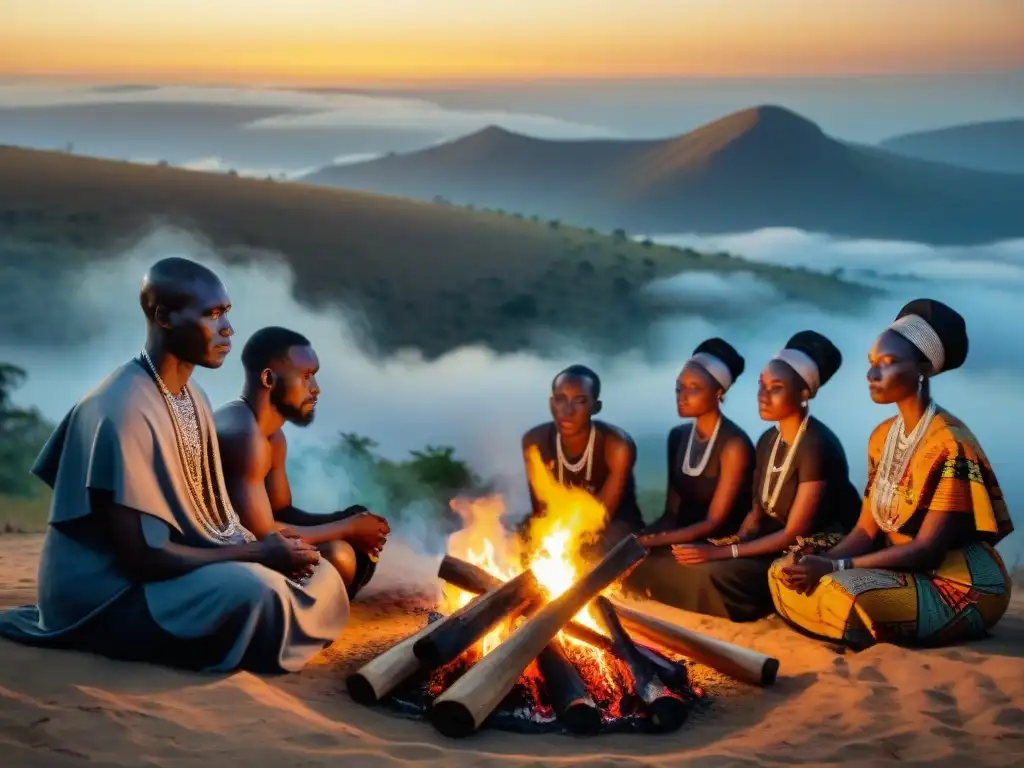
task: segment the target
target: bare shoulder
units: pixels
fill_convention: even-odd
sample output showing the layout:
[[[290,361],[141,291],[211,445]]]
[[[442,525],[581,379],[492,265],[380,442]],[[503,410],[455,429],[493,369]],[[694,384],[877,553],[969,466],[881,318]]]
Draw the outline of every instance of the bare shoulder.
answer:
[[[522,437],[521,443],[524,451],[529,447],[540,445],[553,428],[550,422],[546,422],[529,429]]]
[[[628,432],[621,428],[604,422],[594,422],[605,434],[606,445],[621,447],[628,447],[635,451],[636,444],[634,440]]]
[[[229,474],[248,474],[269,468],[270,450],[270,443],[260,432],[249,408],[243,403],[230,403],[215,411],[215,421],[221,457],[225,472]]]
[[[750,440],[744,435],[730,435],[724,442],[721,448],[721,459],[727,463],[748,465],[753,464],[755,453],[754,448]]]
[[[602,422],[595,422],[604,434],[604,450],[606,458],[610,461],[631,462],[635,461],[637,453],[636,443],[629,433],[619,427]]]
[[[287,453],[287,441],[283,430],[277,430],[266,439],[270,447],[270,451],[275,465],[281,463],[285,460]]]

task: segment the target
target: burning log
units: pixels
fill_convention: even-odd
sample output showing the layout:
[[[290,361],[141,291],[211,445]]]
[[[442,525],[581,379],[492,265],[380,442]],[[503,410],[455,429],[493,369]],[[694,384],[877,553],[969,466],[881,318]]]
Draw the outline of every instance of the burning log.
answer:
[[[596,704],[587,691],[585,684],[573,665],[564,655],[556,640],[552,640],[541,652],[537,658],[538,666],[545,683],[552,707],[559,719],[570,732],[581,734],[593,734],[599,732],[601,725],[601,714]]]
[[[595,599],[596,607],[611,636],[616,654],[626,665],[632,678],[636,694],[644,704],[652,730],[659,732],[671,732],[679,729],[686,717],[688,710],[686,703],[670,691],[649,664],[648,660],[639,652],[623,628],[610,601],[602,595]]]
[[[586,685],[573,664],[565,656],[557,639],[553,639],[541,652],[537,658],[538,666],[541,676],[544,680],[552,708],[560,721],[570,732],[578,734],[594,734],[599,731],[602,723],[601,715],[597,705],[587,691]],[[543,602],[538,599],[524,614],[526,618],[531,618],[542,608]]]
[[[465,591],[475,594],[481,594],[491,590],[503,582],[478,566],[446,554],[441,564],[438,575],[441,579]],[[672,661],[656,651],[644,645],[634,644],[638,651],[656,668],[661,679],[671,687],[684,687],[689,683],[686,668],[682,665]],[[569,635],[585,642],[603,651],[615,654],[615,649],[611,639],[597,631],[574,620],[567,623],[562,629]]]
[[[489,591],[500,585],[502,581],[485,570],[473,564],[446,554],[440,566],[438,574],[439,578],[467,592],[479,594]]]
[[[776,679],[779,667],[779,660],[758,652],[683,628],[668,621],[654,617],[640,610],[615,601],[613,605],[616,614],[629,631],[673,652],[677,652],[733,678],[755,685],[764,686],[772,685]]]
[[[413,653],[425,668],[432,669],[443,665],[455,659],[505,617],[516,615],[521,612],[541,594],[541,588],[531,570],[527,570],[505,583],[495,579],[496,585],[482,597],[469,603],[452,614],[442,627],[416,641],[413,646]]]
[[[482,659],[434,701],[431,711],[431,720],[440,732],[451,737],[465,736],[475,731],[509,692],[528,664],[537,657],[571,618],[605,588],[645,557],[647,552],[635,536],[629,536],[616,545],[594,568],[564,593],[544,606],[493,651]]]

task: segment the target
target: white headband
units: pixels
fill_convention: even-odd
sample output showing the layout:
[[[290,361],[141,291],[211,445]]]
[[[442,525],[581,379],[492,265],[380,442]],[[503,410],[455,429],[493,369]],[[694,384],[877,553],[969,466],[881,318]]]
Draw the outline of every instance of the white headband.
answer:
[[[688,363],[695,363],[704,369],[715,381],[721,385],[724,390],[728,390],[733,382],[733,378],[730,369],[717,357],[708,353],[702,352],[693,355],[688,361]]]
[[[942,371],[945,361],[945,350],[942,341],[930,324],[918,315],[908,314],[894,321],[889,328],[906,339],[918,349],[927,359],[931,365],[933,375]]]
[[[772,358],[784,362],[797,372],[807,385],[812,396],[817,392],[821,385],[819,367],[805,352],[790,348],[784,348]]]

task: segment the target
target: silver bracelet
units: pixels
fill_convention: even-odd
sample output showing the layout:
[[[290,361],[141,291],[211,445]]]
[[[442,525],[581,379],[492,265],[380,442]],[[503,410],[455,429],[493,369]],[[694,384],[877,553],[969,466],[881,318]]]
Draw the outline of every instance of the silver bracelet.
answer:
[[[836,565],[834,570],[841,571],[845,570],[846,563],[844,559],[841,559],[834,561]]]
[[[739,558],[739,548],[738,544],[731,544],[731,558]]]

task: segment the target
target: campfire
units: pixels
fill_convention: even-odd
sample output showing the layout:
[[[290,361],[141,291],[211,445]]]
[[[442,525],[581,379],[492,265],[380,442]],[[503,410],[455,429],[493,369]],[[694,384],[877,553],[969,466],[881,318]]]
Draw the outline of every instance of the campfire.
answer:
[[[594,565],[581,554],[605,525],[607,512],[594,497],[582,490],[559,485],[534,450],[527,460],[533,489],[549,513],[532,521],[524,537],[511,535],[500,521],[503,509],[499,499],[457,500],[452,507],[463,519],[463,528],[452,536],[438,575],[444,583],[444,608],[428,625],[363,666],[347,680],[352,697],[365,705],[384,702],[429,719],[441,733],[454,737],[468,736],[486,723],[523,730],[560,730],[587,734],[616,730],[672,731],[679,728],[702,691],[690,681],[689,660],[701,662],[744,680],[762,685],[774,682],[778,661],[671,624],[617,600],[612,594],[618,581],[648,554],[632,535],[619,543]]]

